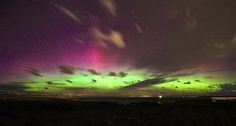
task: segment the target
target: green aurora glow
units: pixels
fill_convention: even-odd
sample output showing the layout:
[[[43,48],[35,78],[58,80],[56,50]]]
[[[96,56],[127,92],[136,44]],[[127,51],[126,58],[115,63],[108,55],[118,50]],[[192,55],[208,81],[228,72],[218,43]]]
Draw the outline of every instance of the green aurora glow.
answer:
[[[188,92],[197,93],[197,92],[201,93],[208,92],[213,92],[221,90],[220,85],[231,84],[235,83],[236,81],[235,74],[224,74],[208,73],[204,73],[202,74],[196,74],[184,76],[176,77],[177,81],[175,81],[159,84],[153,85],[153,87],[158,89],[163,88],[171,90],[178,92]],[[187,84],[188,83],[190,84]]]
[[[146,80],[146,79],[150,79],[154,78],[153,76],[146,74],[135,72],[137,73],[130,71],[132,72],[128,72],[128,75],[124,77],[115,76],[103,75],[94,75],[87,73],[80,73],[72,75],[47,75],[43,77],[35,77],[37,76],[31,77],[26,81],[30,82],[24,85],[27,89],[29,91],[40,91],[45,90],[45,87],[47,87],[49,92],[58,91],[60,91],[66,88],[94,88],[106,90],[112,90],[131,85],[131,84]],[[52,82],[52,84],[49,84],[45,82]],[[68,80],[72,82],[72,83],[67,82],[66,80]]]
[[[79,88],[92,89],[96,89],[104,91],[115,91],[127,86],[133,85],[139,82],[146,80],[155,78],[155,76],[148,74],[130,71],[127,76],[123,77],[116,76],[102,75],[94,75],[87,73],[77,73],[73,75],[55,74],[49,74],[43,77],[38,77],[34,76],[27,79],[27,83],[24,84],[26,91],[34,92],[38,92],[57,93],[65,91],[67,89],[75,89]],[[196,94],[207,93],[215,92],[221,90],[221,86],[227,84],[235,84],[236,81],[235,74],[231,73],[200,73],[202,74],[197,74],[177,76],[171,76],[162,78],[165,80],[174,80],[172,81],[153,84],[150,86],[142,88],[147,89],[158,92],[164,90],[171,91],[168,93],[192,93]]]

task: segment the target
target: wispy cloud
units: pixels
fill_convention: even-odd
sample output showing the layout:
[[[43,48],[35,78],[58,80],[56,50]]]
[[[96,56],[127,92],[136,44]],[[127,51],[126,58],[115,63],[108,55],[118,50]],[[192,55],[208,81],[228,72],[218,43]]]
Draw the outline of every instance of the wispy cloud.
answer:
[[[57,8],[67,16],[73,20],[80,24],[82,23],[80,19],[70,10],[69,9],[59,5],[55,5]]]
[[[106,47],[107,46],[106,43],[109,42],[110,42],[117,47],[120,48],[124,49],[125,47],[126,46],[124,41],[123,38],[122,34],[120,32],[113,30],[112,30],[107,34],[104,33],[98,29],[94,27],[91,30],[92,35],[103,45]]]
[[[116,16],[117,12],[116,14],[117,7],[116,2],[113,0],[100,0],[100,2],[110,13],[114,16]]]
[[[143,33],[143,31],[141,27],[138,23],[135,23],[135,27],[136,29],[139,33]]]

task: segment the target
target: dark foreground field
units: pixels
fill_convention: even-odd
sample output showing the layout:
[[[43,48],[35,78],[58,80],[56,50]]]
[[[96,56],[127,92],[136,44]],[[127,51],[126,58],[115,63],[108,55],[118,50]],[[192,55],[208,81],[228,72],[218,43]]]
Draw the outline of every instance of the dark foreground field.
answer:
[[[140,126],[138,125],[152,126],[156,125],[157,126],[167,125],[172,126],[178,125],[179,126],[206,126],[210,125],[219,126],[231,126],[236,125],[236,102],[212,102],[207,100],[189,101],[182,101],[174,102],[163,104],[159,104],[156,102],[143,102],[137,103],[121,104],[114,102],[97,102],[91,101],[83,102],[63,100],[44,100],[36,101],[32,100],[8,101],[0,100],[0,126],[34,126],[32,125],[41,126],[75,126],[86,125],[90,126],[94,125],[99,126],[97,125],[105,126],[107,125],[114,126],[118,125],[122,126],[129,125]]]

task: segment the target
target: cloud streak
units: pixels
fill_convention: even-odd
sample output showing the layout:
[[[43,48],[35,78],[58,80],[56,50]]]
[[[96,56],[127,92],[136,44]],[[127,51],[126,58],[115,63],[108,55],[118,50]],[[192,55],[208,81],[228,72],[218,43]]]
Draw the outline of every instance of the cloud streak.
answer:
[[[117,6],[115,1],[113,0],[100,0],[100,2],[104,8],[108,10],[109,12],[110,13],[114,16],[118,15],[117,14],[116,10],[117,12]]]
[[[122,34],[120,32],[113,30],[112,30],[107,34],[104,33],[98,29],[94,27],[91,30],[91,32],[95,39],[99,41],[101,45],[105,46],[106,48],[107,46],[107,42],[110,42],[117,47],[123,49],[126,47],[125,42],[124,42]]]
[[[80,19],[70,10],[69,9],[59,5],[55,5],[60,11],[73,20],[80,24],[82,23]]]

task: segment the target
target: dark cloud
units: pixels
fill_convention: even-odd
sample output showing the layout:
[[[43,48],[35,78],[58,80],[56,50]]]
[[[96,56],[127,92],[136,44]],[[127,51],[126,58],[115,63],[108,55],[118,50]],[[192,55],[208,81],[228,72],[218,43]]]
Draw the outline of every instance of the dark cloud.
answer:
[[[185,82],[183,83],[185,84],[191,84],[191,82],[189,81]]]
[[[65,80],[69,83],[74,83],[70,80]]]
[[[120,77],[126,77],[128,74],[129,73],[121,72],[119,74]]]
[[[113,72],[111,72],[107,75],[112,76],[117,76],[117,73]]]
[[[28,68],[27,72],[28,72],[35,76],[42,76],[39,70],[38,70],[34,68]]]
[[[96,83],[97,81],[98,80],[92,79],[92,82]]]
[[[58,67],[62,73],[69,74],[74,74],[75,72],[75,68],[73,66],[67,65],[62,65],[58,66]]]
[[[0,84],[0,92],[6,92],[19,91],[23,91],[27,88],[21,84],[23,83],[9,83],[7,84]]]
[[[219,89],[220,87],[220,90],[216,92],[210,93],[210,95],[215,96],[235,96],[236,90],[236,83],[227,83],[223,84],[220,84]]]
[[[150,79],[146,80],[132,84],[129,86],[122,88],[123,89],[134,89],[146,87],[150,86],[154,84],[159,84],[169,82],[175,81],[178,79],[170,79],[160,78],[156,77],[158,78]]]
[[[95,70],[91,69],[86,70],[91,74],[96,75],[100,75],[100,73]]]
[[[235,93],[236,89],[236,84],[235,83],[233,84],[223,84],[220,86],[221,90],[220,92],[230,92],[234,91]]]

